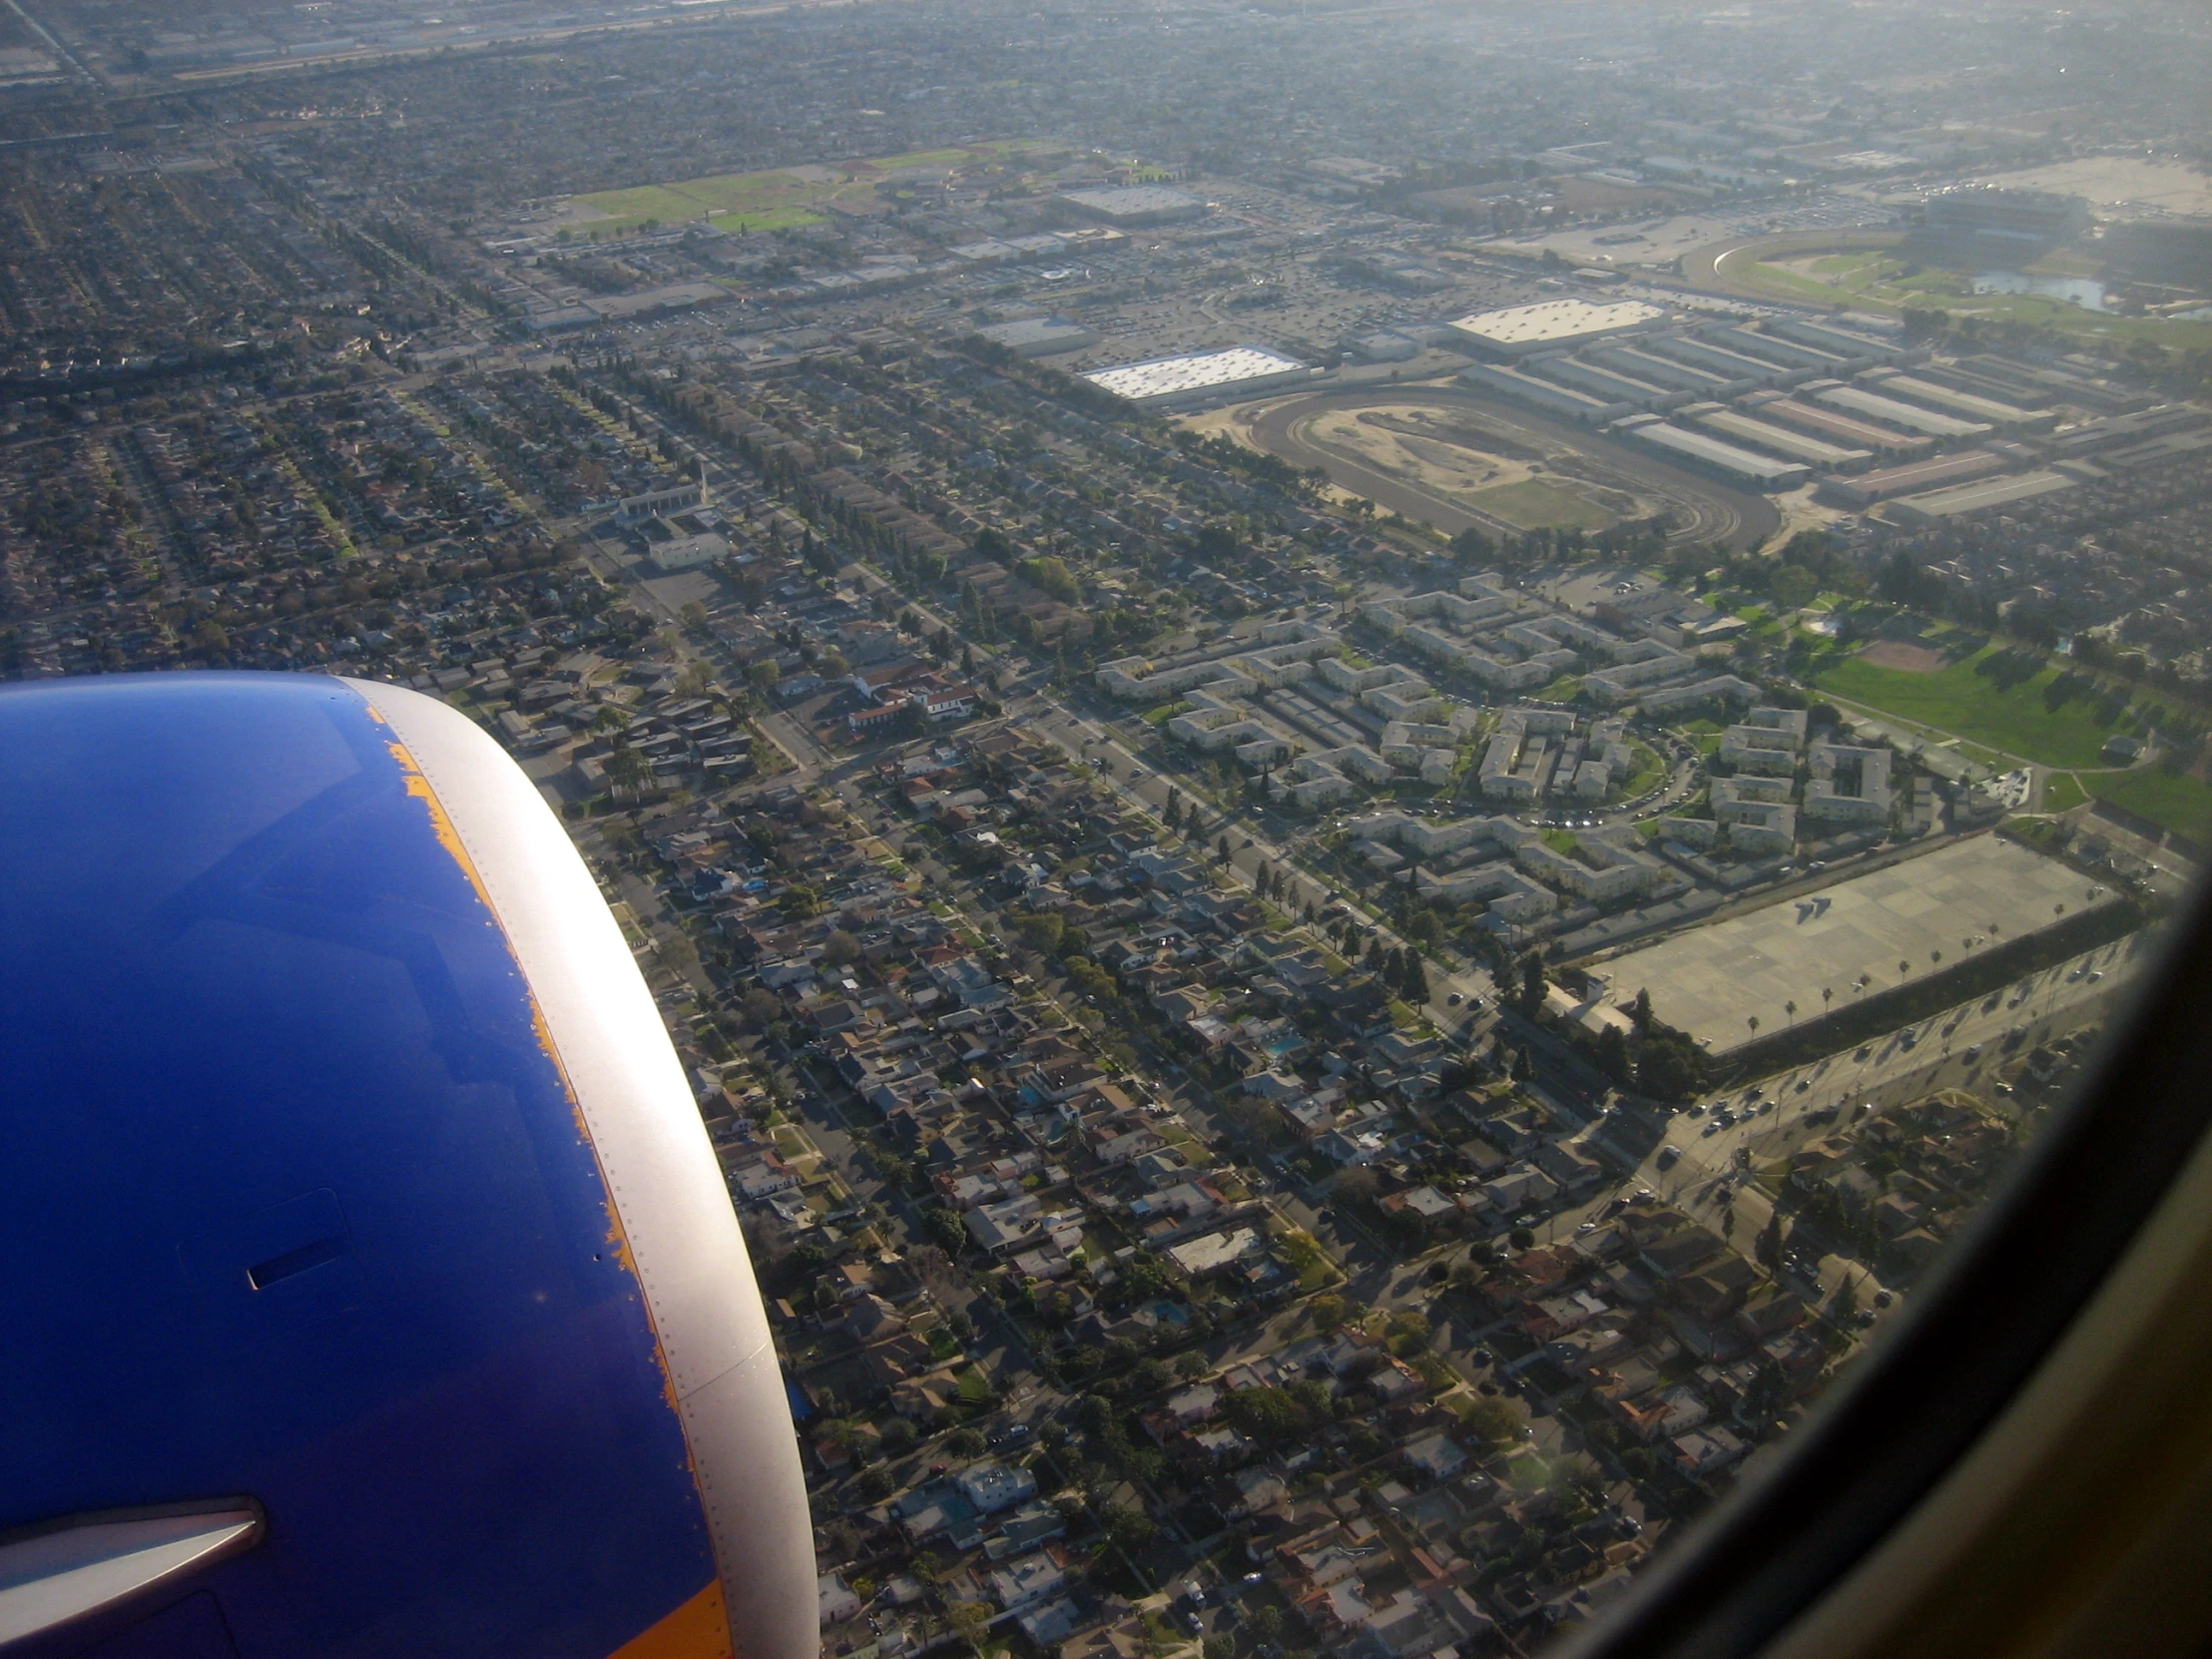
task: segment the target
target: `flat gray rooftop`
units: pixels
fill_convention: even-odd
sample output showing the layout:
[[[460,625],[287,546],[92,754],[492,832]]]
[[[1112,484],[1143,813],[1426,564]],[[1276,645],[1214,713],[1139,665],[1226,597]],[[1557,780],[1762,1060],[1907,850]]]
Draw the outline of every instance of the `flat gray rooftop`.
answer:
[[[2117,896],[2108,888],[2064,864],[1994,834],[1982,834],[1830,887],[1695,929],[1595,966],[1608,986],[1608,1002],[1626,1002],[1641,988],[1649,989],[1655,1014],[1719,1054],[1753,1041],[1749,1019],[1759,1018],[1759,1035],[1770,1035],[1793,1022],[1785,1004],[1795,1000],[1800,1023],[1822,1015],[1824,986],[1836,994],[1829,1010],[1930,975]]]

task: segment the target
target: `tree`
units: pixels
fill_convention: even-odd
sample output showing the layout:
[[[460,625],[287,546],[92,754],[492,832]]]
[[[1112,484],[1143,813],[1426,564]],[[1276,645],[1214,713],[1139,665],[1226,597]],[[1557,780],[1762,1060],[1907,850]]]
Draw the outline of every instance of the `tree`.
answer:
[[[1331,1294],[1314,1296],[1308,1305],[1317,1327],[1325,1331],[1336,1330],[1348,1323],[1357,1313],[1356,1306],[1342,1296]]]
[[[1051,911],[1038,911],[1020,915],[1017,919],[1017,926],[1023,937],[1040,952],[1051,953],[1059,946],[1066,933],[1065,922],[1059,914]]]
[[[1385,1328],[1385,1337],[1391,1352],[1401,1358],[1408,1358],[1426,1349],[1432,1333],[1431,1324],[1425,1315],[1415,1311],[1407,1311],[1391,1317]]]
[[[1466,1428],[1492,1452],[1518,1443],[1525,1438],[1525,1422],[1518,1406],[1500,1396],[1479,1396],[1463,1418]]]
[[[989,1606],[981,1602],[963,1601],[952,1604],[946,1611],[946,1620],[958,1638],[980,1654],[982,1641],[988,1631],[992,1615]]]
[[[1222,1411],[1233,1427],[1260,1443],[1271,1446],[1287,1443],[1305,1434],[1314,1424],[1309,1408],[1286,1389],[1271,1385],[1234,1390],[1221,1404]]]
[[[1517,1226],[1508,1233],[1508,1243],[1511,1248],[1518,1251],[1524,1251],[1534,1248],[1535,1236],[1532,1230],[1525,1226]]]
[[[846,965],[856,960],[860,952],[859,941],[850,933],[842,929],[835,929],[829,934],[822,948],[822,961],[833,966]]]
[[[1770,1421],[1788,1404],[1790,1393],[1788,1379],[1778,1362],[1769,1359],[1761,1365],[1746,1387],[1738,1412],[1744,1421],[1754,1423]]]
[[[1598,1068],[1616,1083],[1626,1086],[1631,1082],[1632,1074],[1626,1036],[1619,1028],[1608,1025],[1600,1030],[1595,1041],[1595,1058]]]
[[[1540,959],[1533,950],[1523,956],[1521,963],[1522,983],[1520,997],[1520,1011],[1524,1019],[1533,1021],[1541,1010],[1545,999],[1546,984]]]
[[[1755,1243],[1755,1259],[1771,1272],[1778,1271],[1781,1259],[1783,1236],[1781,1210],[1775,1207]]]
[[[1640,1035],[1648,1033],[1652,1023],[1652,1007],[1648,989],[1640,988],[1629,1010],[1632,1023]]]
[[[1430,997],[1430,990],[1423,965],[1418,956],[1408,947],[1404,952],[1401,985],[1405,1000],[1416,1008],[1425,1006]]]
[[[625,748],[616,750],[608,757],[605,770],[611,782],[619,788],[636,789],[642,784],[649,771],[645,761],[636,751]]]

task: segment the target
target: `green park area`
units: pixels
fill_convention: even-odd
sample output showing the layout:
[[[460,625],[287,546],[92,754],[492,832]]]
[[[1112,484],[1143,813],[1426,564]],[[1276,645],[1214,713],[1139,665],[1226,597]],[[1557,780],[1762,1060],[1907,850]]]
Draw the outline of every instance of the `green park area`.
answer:
[[[765,232],[823,223],[823,209],[843,197],[865,197],[905,169],[974,167],[991,163],[1030,147],[1029,141],[990,141],[974,145],[792,169],[730,174],[575,196],[574,205],[605,217],[582,220],[572,229],[588,239],[625,235],[649,224],[673,226],[704,221],[717,230]]]
[[[2109,737],[2134,731],[2144,711],[2093,681],[2047,662],[2039,653],[1993,646],[1963,652],[1957,646],[1938,667],[1886,666],[1868,657],[1881,651],[1881,642],[1867,652],[1836,658],[1812,669],[1813,684],[1831,696],[2045,766],[2093,768],[2103,764],[2102,749]]]
[[[2082,805],[2089,797],[2077,778],[2072,773],[2054,773],[2045,780],[2041,807],[2043,812],[2054,814],[2064,813]]]
[[[1909,245],[1789,252],[1762,261],[1748,258],[1728,262],[1727,275],[1734,280],[1777,297],[1895,312],[1911,309],[1939,310],[1970,315],[1990,323],[2015,322],[2061,334],[2126,346],[2143,340],[2178,353],[2212,348],[2212,321],[2112,315],[2047,293],[1974,292],[1974,274],[1923,263]],[[2093,276],[2095,264],[2063,249],[2027,265],[2023,276],[2062,277]]]
[[[2128,771],[2084,774],[2079,781],[2091,796],[2195,840],[2212,840],[2212,786],[2189,775],[2147,767]]]

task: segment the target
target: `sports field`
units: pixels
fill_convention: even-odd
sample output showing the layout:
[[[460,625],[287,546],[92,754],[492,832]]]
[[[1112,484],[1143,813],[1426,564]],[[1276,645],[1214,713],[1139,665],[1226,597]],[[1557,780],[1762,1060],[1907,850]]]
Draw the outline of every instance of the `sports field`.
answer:
[[[2133,728],[2124,702],[2038,658],[1990,646],[1927,671],[1880,666],[1862,654],[1835,659],[1813,670],[1813,683],[1830,695],[2042,765],[2065,768],[2100,766],[2106,739]]]
[[[822,208],[845,195],[866,196],[898,172],[911,168],[955,168],[979,166],[1030,148],[1030,141],[993,141],[970,146],[797,168],[722,175],[594,193],[571,198],[575,229],[589,236],[622,235],[652,221],[671,226],[705,221],[722,230],[773,231],[823,222]]]

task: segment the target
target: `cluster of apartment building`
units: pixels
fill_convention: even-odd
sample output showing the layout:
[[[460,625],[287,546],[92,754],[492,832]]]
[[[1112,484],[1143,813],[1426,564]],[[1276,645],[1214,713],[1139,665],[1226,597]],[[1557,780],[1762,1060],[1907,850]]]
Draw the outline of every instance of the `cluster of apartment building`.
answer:
[[[1670,713],[1743,696],[1750,690],[1733,676],[1714,674],[1697,654],[1666,643],[1656,628],[1629,639],[1502,586],[1494,575],[1463,578],[1454,588],[1368,603],[1361,618],[1384,638],[1493,693],[1529,693],[1571,675],[1578,675],[1580,690],[1599,707],[1623,712]]]
[[[1624,719],[1584,721],[1568,710],[1544,708],[1515,708],[1504,711],[1480,761],[1479,788],[1485,799],[1526,807],[1553,799],[1582,802],[1601,801],[1632,772],[1634,763]]]
[[[1808,714],[1802,710],[1756,707],[1724,732],[1717,755],[1734,772],[1714,779],[1710,789],[1711,818],[1674,814],[1658,820],[1660,834],[1701,851],[1721,846],[1752,854],[1789,853],[1798,841],[1801,820],[1827,833],[1889,826],[1896,802],[1890,778],[1894,757],[1889,749],[1808,740]]]

